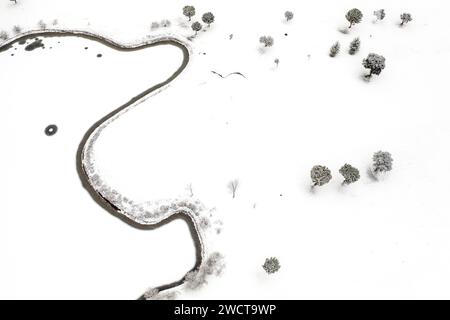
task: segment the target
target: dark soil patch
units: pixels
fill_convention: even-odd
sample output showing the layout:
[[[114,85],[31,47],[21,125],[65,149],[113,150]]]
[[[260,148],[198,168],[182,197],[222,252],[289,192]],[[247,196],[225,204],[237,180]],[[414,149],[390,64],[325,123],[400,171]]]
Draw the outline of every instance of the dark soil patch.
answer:
[[[32,51],[40,47],[45,48],[45,47],[41,40],[37,38],[36,37],[35,41],[27,45],[25,48],[26,51]]]
[[[27,43],[28,42],[24,39],[20,40],[18,43],[19,45],[23,45]]]

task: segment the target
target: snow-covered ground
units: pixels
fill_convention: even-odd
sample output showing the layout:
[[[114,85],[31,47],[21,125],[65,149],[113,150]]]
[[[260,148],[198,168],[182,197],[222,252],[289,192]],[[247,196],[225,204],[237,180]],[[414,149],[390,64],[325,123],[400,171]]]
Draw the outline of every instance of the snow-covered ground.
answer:
[[[447,200],[450,162],[447,81],[450,44],[447,1],[264,1],[256,3],[237,1],[94,1],[20,1],[18,6],[3,2],[0,8],[0,30],[19,24],[26,30],[34,29],[38,20],[58,19],[60,27],[95,31],[123,42],[135,42],[147,36],[169,32],[186,36],[193,33],[184,25],[181,8],[188,3],[197,7],[197,18],[205,11],[213,11],[217,21],[193,41],[194,51],[187,69],[167,89],[145,101],[106,128],[96,143],[96,162],[108,183],[138,202],[188,196],[186,186],[191,183],[195,199],[199,199],[225,225],[221,234],[209,245],[225,254],[227,267],[224,274],[197,292],[183,293],[183,298],[450,298],[450,221]],[[84,133],[94,122],[152,84],[161,82],[176,70],[182,58],[177,48],[156,47],[133,53],[120,53],[88,41],[68,38],[44,50],[0,53],[2,100],[2,194],[6,196],[6,210],[2,210],[0,227],[1,253],[6,263],[0,263],[0,297],[55,298],[136,298],[146,287],[178,280],[194,264],[194,249],[186,226],[178,220],[154,231],[139,231],[114,218],[93,202],[81,185],[75,169],[75,152]],[[366,175],[374,151],[390,151],[394,158],[394,169],[384,180],[375,182]],[[386,70],[368,82],[362,80],[362,59],[372,52],[386,56]],[[333,180],[313,193],[309,191],[311,166],[323,164],[332,170]],[[361,181],[342,188],[338,169],[347,162],[361,169]],[[347,27],[345,12],[356,6],[364,13],[363,21],[344,34],[337,30]],[[277,256],[282,266],[278,273],[268,276],[261,267],[266,257]],[[150,22],[170,18],[173,27],[150,32]],[[261,35],[273,35],[275,45],[261,52],[258,40]],[[361,49],[354,57],[347,54],[348,45],[355,36],[361,38]],[[55,122],[61,129],[53,138],[43,135],[44,127]],[[235,200],[227,190],[227,183],[236,177],[240,182]],[[341,41],[341,53],[333,59],[327,55],[333,42]],[[401,29],[398,25],[402,12],[410,12],[414,20]],[[374,24],[373,10],[385,8],[387,18]],[[246,78],[235,75],[222,79],[212,72],[224,74],[240,71]],[[284,22],[284,10],[293,10],[295,17],[288,23]],[[281,60],[277,69],[273,61]]]

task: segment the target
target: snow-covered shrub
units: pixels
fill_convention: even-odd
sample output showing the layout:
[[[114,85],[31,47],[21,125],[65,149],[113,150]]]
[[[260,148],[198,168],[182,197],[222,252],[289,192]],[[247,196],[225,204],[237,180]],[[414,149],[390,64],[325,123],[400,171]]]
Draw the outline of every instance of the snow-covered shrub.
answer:
[[[3,30],[1,31],[0,32],[0,39],[3,40],[7,40],[8,38],[9,37],[7,32]]]
[[[187,288],[193,290],[197,289],[201,287],[207,283],[207,278],[212,275],[219,276],[222,272],[225,266],[224,262],[224,258],[219,252],[214,252],[208,256],[199,269],[190,271],[186,275],[184,279],[185,284]]]
[[[369,78],[374,74],[379,75],[381,72],[385,67],[385,58],[382,56],[377,54],[371,53],[362,61],[364,68],[370,69],[370,74],[365,76]]]
[[[278,271],[280,268],[281,267],[278,259],[274,257],[270,257],[272,258],[266,258],[265,262],[262,266],[265,271],[269,274],[272,274]]]
[[[38,28],[42,30],[47,29],[47,25],[43,20],[39,20],[38,24]]]
[[[341,43],[337,42],[333,44],[330,49],[329,55],[330,57],[334,57],[339,53],[340,49],[340,44]]]
[[[54,19],[52,22],[52,25],[55,26],[59,24],[59,23],[58,19]]]
[[[346,15],[346,18],[349,22],[350,23],[349,27],[350,29],[353,25],[361,22],[363,16],[362,12],[358,9],[356,8],[352,8],[354,9],[349,10]]]
[[[349,53],[350,55],[354,55],[355,53],[359,51],[361,42],[359,38],[355,38],[350,44],[349,49]]]
[[[411,21],[412,21],[412,17],[410,13],[402,13],[400,16],[402,22],[401,22],[400,26],[402,26],[407,23]]]
[[[344,178],[343,184],[350,184],[355,182],[359,180],[360,176],[359,170],[356,168],[348,164],[345,164],[345,165],[341,167],[339,171]]]
[[[293,12],[289,11],[286,11],[284,15],[286,19],[286,21],[288,21],[292,20],[294,16]]]
[[[218,252],[214,252],[208,257],[204,263],[203,267],[204,271],[207,275],[211,275],[220,276],[222,273],[225,267],[224,259],[223,255]]]
[[[382,173],[384,173],[392,170],[393,160],[392,155],[388,152],[379,151],[373,154],[373,165],[372,169],[375,174]]]
[[[177,292],[172,290],[168,291],[167,290],[162,292],[155,288],[150,288],[143,295],[145,300],[173,300],[177,297]]]
[[[197,289],[201,287],[205,284],[206,284],[206,275],[205,273],[200,271],[201,270],[194,270],[187,273],[184,279],[184,282],[187,288],[193,290]]]
[[[211,227],[211,222],[209,218],[204,216],[203,216],[199,218],[199,227],[204,230],[205,230]]]
[[[166,19],[163,19],[162,21],[161,19],[160,26],[166,28],[171,26],[171,24],[170,20]]]
[[[192,30],[195,31],[195,35],[197,35],[198,31],[199,31],[203,28],[202,27],[201,23],[197,21],[198,22],[194,22],[191,26]]]
[[[233,179],[235,180],[230,181],[227,186],[231,194],[232,192],[232,197],[235,198],[236,192],[237,189],[239,185],[239,180],[237,179]]]
[[[211,12],[206,12],[208,13],[204,13],[202,17],[202,21],[210,27],[211,23],[213,23],[215,21],[215,17],[214,16]]]
[[[332,178],[331,172],[327,167],[319,165],[317,165],[312,168],[310,173],[313,184],[313,186],[320,186],[324,185],[329,182]]]
[[[190,5],[188,5],[183,7],[183,15],[184,15],[189,18],[189,21],[191,21],[191,19],[195,14],[195,7]]]
[[[380,9],[375,11],[374,12],[375,17],[376,15],[377,20],[383,20],[385,17],[385,11],[384,9]]]
[[[151,27],[150,27],[152,31],[158,29],[160,26],[158,22],[152,22],[151,25]]]
[[[14,34],[20,34],[22,31],[22,27],[18,25],[14,25],[16,26],[13,26],[13,30]]]
[[[260,43],[264,44],[265,47],[269,47],[273,46],[274,42],[274,39],[270,36],[261,36],[259,40]]]

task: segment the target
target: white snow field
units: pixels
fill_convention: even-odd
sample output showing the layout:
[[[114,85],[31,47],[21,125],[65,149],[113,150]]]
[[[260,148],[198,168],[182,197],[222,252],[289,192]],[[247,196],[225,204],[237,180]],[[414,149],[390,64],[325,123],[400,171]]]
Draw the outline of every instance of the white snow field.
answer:
[[[191,1],[19,1],[18,6],[5,2],[0,5],[0,30],[20,24],[25,31],[35,29],[38,20],[59,20],[58,28],[89,30],[125,43],[136,43],[145,38],[169,33],[184,37],[193,35],[180,11],[188,3],[197,8],[196,22],[205,11],[213,12],[217,21],[189,43],[194,49],[188,66],[169,87],[126,113],[105,128],[95,145],[96,164],[109,185],[137,202],[188,197],[187,185],[191,184],[195,199],[200,200],[212,215],[212,221],[223,220],[223,231],[207,245],[225,255],[227,267],[221,277],[212,279],[199,291],[183,291],[179,298],[196,299],[317,299],[367,299],[450,298],[450,225],[448,200],[450,173],[447,76],[450,70],[450,23],[446,16],[450,6],[446,0],[348,1]],[[136,298],[148,287],[176,281],[194,265],[195,253],[186,223],[177,220],[155,230],[143,231],[132,228],[98,206],[81,186],[75,164],[77,147],[87,129],[99,119],[151,85],[163,81],[179,67],[183,56],[178,48],[161,46],[130,53],[120,53],[91,41],[74,38],[45,39],[46,48],[26,53],[21,47],[0,53],[2,180],[0,188],[5,200],[0,215],[0,298]],[[394,159],[394,169],[378,182],[367,175],[374,151],[389,151]],[[369,82],[363,80],[362,60],[372,51],[386,57],[386,68]],[[332,181],[310,193],[310,168],[318,163],[332,169]],[[361,180],[344,188],[338,169],[347,162],[360,169]],[[348,28],[345,13],[356,6],[364,13],[363,21],[344,34],[338,30]],[[279,272],[268,276],[261,267],[266,257],[277,256],[282,266]],[[347,53],[349,43],[356,37],[361,38],[361,49],[354,57]],[[168,18],[173,26],[150,32],[150,23]],[[262,50],[258,41],[261,35],[272,35],[275,46]],[[410,12],[414,19],[401,29],[398,24],[402,12]],[[43,129],[54,122],[60,128],[56,136],[46,137]],[[328,56],[330,45],[340,40],[341,51],[334,59]],[[240,181],[234,200],[226,186],[233,178]],[[385,8],[387,18],[374,24],[373,10]],[[223,79],[210,71],[222,73],[241,72],[246,78],[233,74]],[[283,20],[286,9],[294,12],[294,19],[288,23]],[[273,60],[280,59],[278,69]]]

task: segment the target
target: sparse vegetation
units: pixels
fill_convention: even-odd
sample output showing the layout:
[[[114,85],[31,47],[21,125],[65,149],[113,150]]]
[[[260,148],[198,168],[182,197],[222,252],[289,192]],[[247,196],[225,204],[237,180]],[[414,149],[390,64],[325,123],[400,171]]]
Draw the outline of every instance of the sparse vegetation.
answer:
[[[184,15],[189,18],[189,21],[191,21],[191,18],[195,15],[196,11],[195,13],[195,7],[193,6],[188,5],[184,7],[183,8],[183,15]]]
[[[359,38],[355,38],[350,44],[349,49],[349,54],[352,55],[353,55],[359,51],[361,42]]]
[[[316,186],[322,186],[328,183],[332,178],[331,171],[325,166],[317,165],[312,168],[310,173],[314,188]]]
[[[374,12],[375,17],[376,15],[377,20],[381,20],[380,21],[384,19],[385,17],[385,11],[384,9],[380,9],[375,11]]]
[[[371,53],[362,61],[364,68],[370,69],[370,74],[366,75],[366,78],[370,78],[373,74],[379,75],[381,72],[385,67],[385,58],[382,56],[377,54]]]
[[[373,154],[373,165],[372,169],[375,174],[382,173],[384,173],[392,170],[393,160],[392,155],[388,152],[379,151]]]
[[[350,184],[355,182],[359,180],[360,176],[359,170],[349,164],[345,164],[345,165],[341,167],[339,171],[340,173],[344,178],[344,180],[342,184]]]
[[[209,26],[207,27],[209,28],[211,24],[212,23],[215,21],[215,17],[214,16],[211,12],[206,12],[208,13],[204,13],[202,17],[202,21]]]
[[[346,15],[346,18],[349,22],[350,23],[349,27],[350,29],[353,25],[361,22],[363,16],[362,12],[358,9],[356,8],[352,8],[354,9],[349,10]]]
[[[270,257],[272,258],[266,258],[265,262],[262,266],[263,268],[268,274],[272,274],[278,271],[279,271],[280,267],[281,267],[278,259],[274,257]]]
[[[284,15],[285,15],[286,21],[288,21],[292,20],[294,16],[293,12],[289,11],[286,11]]]
[[[269,47],[273,46],[274,42],[274,39],[270,36],[261,36],[259,40],[260,43],[264,44],[264,47]]]
[[[200,22],[197,21],[193,23],[191,27],[194,32],[195,30],[195,35],[199,34],[198,33],[202,28],[202,26]]]
[[[340,49],[340,44],[341,43],[338,42],[334,43],[330,49],[329,55],[330,57],[334,57],[339,53]]]
[[[57,26],[59,23],[58,19],[54,19],[52,22],[53,27],[54,26]]]
[[[411,21],[412,21],[412,17],[410,13],[404,13],[400,15],[400,18],[402,22],[401,22],[400,26],[402,26],[406,24]]]

